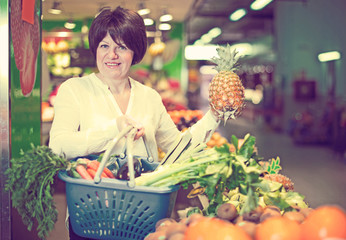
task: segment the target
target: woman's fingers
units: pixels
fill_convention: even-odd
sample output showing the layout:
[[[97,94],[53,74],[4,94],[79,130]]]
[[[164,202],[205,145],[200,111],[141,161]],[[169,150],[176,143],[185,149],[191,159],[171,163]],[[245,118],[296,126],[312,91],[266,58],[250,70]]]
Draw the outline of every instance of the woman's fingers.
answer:
[[[144,134],[144,127],[139,123],[129,116],[125,115],[124,115],[117,118],[117,126],[119,130],[120,130],[128,126],[132,126],[137,129],[137,133],[135,135],[134,140],[136,140],[143,136]]]
[[[137,140],[144,135],[145,129],[144,131],[144,127],[137,128],[137,130],[138,130],[135,136],[134,140]]]

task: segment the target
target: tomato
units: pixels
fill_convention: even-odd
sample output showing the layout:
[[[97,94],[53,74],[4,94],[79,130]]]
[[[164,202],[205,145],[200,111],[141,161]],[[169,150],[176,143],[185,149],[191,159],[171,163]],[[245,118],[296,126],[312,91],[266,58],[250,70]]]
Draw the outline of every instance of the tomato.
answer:
[[[251,240],[251,238],[244,230],[237,226],[229,222],[215,218],[203,217],[190,224],[185,232],[185,239],[188,240],[226,240],[224,239],[231,240]]]
[[[304,240],[317,240],[329,238],[346,239],[346,216],[345,212],[338,207],[334,206],[325,205],[317,208],[311,212],[302,224],[302,234]]]
[[[255,234],[255,240],[269,240],[273,239],[278,240],[301,240],[301,229],[300,225],[296,221],[286,218],[282,216],[275,216],[277,217],[273,217],[269,218],[263,222],[258,225]]]

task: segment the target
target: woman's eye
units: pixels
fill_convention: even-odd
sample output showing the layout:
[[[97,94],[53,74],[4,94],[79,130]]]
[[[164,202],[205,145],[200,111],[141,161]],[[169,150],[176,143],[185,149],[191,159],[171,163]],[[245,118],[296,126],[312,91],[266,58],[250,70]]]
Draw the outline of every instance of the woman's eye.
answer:
[[[123,50],[127,50],[127,47],[123,46],[119,46],[119,49]]]
[[[101,43],[100,48],[107,48],[109,46],[106,44],[102,44]]]

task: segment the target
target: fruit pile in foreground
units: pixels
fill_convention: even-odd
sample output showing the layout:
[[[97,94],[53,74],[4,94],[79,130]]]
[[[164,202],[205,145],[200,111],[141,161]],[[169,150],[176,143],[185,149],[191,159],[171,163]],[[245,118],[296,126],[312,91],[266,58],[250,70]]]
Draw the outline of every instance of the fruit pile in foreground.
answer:
[[[268,206],[264,209],[257,209],[251,214],[239,216],[235,209],[225,204],[222,208],[220,207],[218,213],[215,217],[207,217],[197,213],[194,213],[187,217],[177,221],[171,218],[166,218],[161,220],[156,223],[156,231],[148,235],[144,240],[226,240],[268,240],[272,239],[279,240],[299,240],[346,239],[346,214],[343,210],[336,206],[328,205],[321,206],[315,209],[307,208],[289,212],[282,214],[280,210],[274,206]]]

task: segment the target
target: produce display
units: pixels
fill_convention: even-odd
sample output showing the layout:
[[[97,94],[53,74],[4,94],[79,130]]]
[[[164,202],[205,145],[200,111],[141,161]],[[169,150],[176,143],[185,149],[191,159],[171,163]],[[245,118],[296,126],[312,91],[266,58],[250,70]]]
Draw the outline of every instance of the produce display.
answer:
[[[175,110],[171,111],[168,111],[168,113],[179,130],[181,131],[192,126],[195,123],[203,117],[203,112],[200,110]]]
[[[197,182],[203,187],[197,189],[195,197],[201,194],[208,196],[209,204],[204,210],[194,207],[186,209],[186,216],[179,219],[173,218],[162,219],[156,225],[156,231],[148,235],[145,240],[165,239],[170,240],[214,240],[235,239],[239,240],[250,239],[259,240],[278,239],[283,240],[346,239],[346,214],[343,209],[333,205],[325,205],[314,209],[308,206],[302,195],[294,191],[294,184],[288,177],[281,174],[280,158],[263,161],[254,150],[254,138],[247,135],[240,145],[237,138],[233,136],[232,141],[235,152],[229,151],[227,143],[220,148],[215,147],[192,154],[189,158],[180,159],[180,164],[175,163],[157,170],[157,174],[151,173],[136,179],[137,185],[164,186],[178,183],[183,186]],[[217,151],[220,155],[212,160]],[[230,161],[228,165],[223,163]]]
[[[232,210],[228,211],[228,207],[218,211],[218,215],[212,217],[204,216],[198,213],[193,213],[187,217],[179,220],[168,218],[163,219],[157,222],[156,227],[156,231],[148,235],[144,240],[226,240],[269,240],[273,239],[282,240],[328,240],[336,239],[340,240],[346,238],[346,215],[344,211],[336,206],[324,205],[314,209],[307,208],[283,214],[275,207],[269,206],[256,212],[257,213],[255,218],[248,216],[239,216],[236,211]],[[273,216],[261,219],[262,216],[269,212]],[[224,218],[227,215],[233,218]]]
[[[237,67],[237,63],[238,59],[236,50],[235,49],[232,51],[230,46],[228,43],[226,47],[221,46],[217,48],[217,52],[219,57],[220,58],[214,57],[210,60],[216,64],[215,68],[218,72],[213,78],[209,86],[209,101],[214,111],[218,113],[219,117],[223,119],[225,122],[230,118],[235,119],[241,112],[244,107],[244,88],[240,79],[238,75],[234,71]]]
[[[218,147],[209,147],[205,145],[187,146],[178,158],[172,163],[162,163],[154,170],[147,172],[136,171],[135,186],[164,187],[171,187],[179,185],[183,188],[199,185],[187,197],[193,197],[206,196],[209,204],[201,209],[194,207],[186,209],[186,214],[177,219],[169,218],[160,220],[156,225],[156,230],[147,236],[145,240],[156,239],[214,239],[254,239],[258,240],[271,239],[273,235],[287,234],[277,239],[324,239],[317,236],[322,228],[326,237],[332,237],[342,239],[346,239],[346,216],[344,211],[334,206],[326,206],[315,209],[310,208],[304,200],[304,196],[294,190],[293,183],[288,177],[281,174],[280,158],[265,160],[258,155],[255,145],[255,137],[248,134],[242,139],[232,136],[230,144],[226,143]],[[17,208],[29,230],[32,228],[34,222],[38,223],[38,236],[44,239],[53,228],[57,218],[57,211],[54,204],[52,186],[55,176],[59,171],[64,170],[72,177],[91,182],[95,173],[99,166],[100,157],[93,159],[80,158],[71,162],[56,155],[46,146],[32,146],[31,150],[22,153],[20,158],[11,159],[11,168],[7,169],[8,180],[5,188],[11,191],[13,206]],[[102,178],[112,178],[126,181],[128,174],[119,167],[114,169],[104,169]],[[306,237],[315,234],[315,238]],[[233,150],[228,147],[233,145]]]

